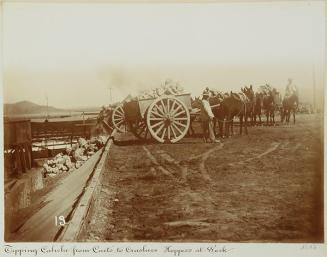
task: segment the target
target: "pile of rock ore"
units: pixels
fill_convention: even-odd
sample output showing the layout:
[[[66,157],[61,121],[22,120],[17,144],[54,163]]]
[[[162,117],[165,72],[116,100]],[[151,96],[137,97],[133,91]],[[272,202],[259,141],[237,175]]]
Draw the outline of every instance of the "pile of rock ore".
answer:
[[[59,153],[52,159],[48,160],[43,164],[44,172],[44,176],[55,176],[60,173],[71,171],[77,169],[82,166],[85,161],[86,161],[101,148],[104,146],[107,138],[104,136],[100,136],[98,137],[94,137],[89,140],[83,138],[79,138],[77,143],[72,146],[67,147],[63,152]]]
[[[165,94],[166,95],[173,95],[180,94],[184,93],[184,89],[182,88],[178,82],[173,82],[173,81],[169,79],[167,80],[166,80],[164,84],[163,84],[159,87],[145,90],[141,92],[140,93],[137,97],[139,99],[157,98]]]

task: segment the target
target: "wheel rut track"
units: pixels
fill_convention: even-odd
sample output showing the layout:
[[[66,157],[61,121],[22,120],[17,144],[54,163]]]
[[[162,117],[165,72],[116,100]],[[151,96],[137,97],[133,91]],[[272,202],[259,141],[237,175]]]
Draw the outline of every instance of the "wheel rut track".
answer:
[[[211,223],[206,221],[211,217],[206,217],[195,219],[190,218],[189,215],[192,215],[198,210],[194,203],[200,204],[203,208],[208,205],[212,205],[217,207],[214,203],[214,201],[211,196],[204,193],[203,190],[194,190],[188,180],[189,171],[197,173],[200,171],[201,177],[204,182],[212,184],[212,180],[206,169],[205,164],[206,161],[214,152],[222,149],[224,145],[221,142],[218,146],[213,147],[201,154],[181,161],[178,161],[162,150],[158,151],[160,158],[164,159],[168,164],[178,171],[178,176],[174,175],[169,169],[160,164],[156,157],[144,145],[143,148],[147,155],[147,156],[158,171],[168,176],[181,186],[177,191],[175,200],[178,204],[178,198],[186,198],[191,199],[182,206],[182,208],[185,218],[166,223],[164,224],[170,227],[186,226],[200,226],[209,227]],[[187,165],[191,165],[196,166],[192,169]],[[194,161],[196,161],[196,165],[194,165]],[[197,171],[196,167],[200,168]]]
[[[224,145],[225,144],[221,143],[219,145],[215,146],[200,154],[188,158],[188,159],[179,161],[175,159],[165,151],[161,150],[156,152],[165,162],[174,167],[174,170],[179,170],[178,177],[174,174],[167,165],[161,164],[153,154],[144,145],[143,148],[148,157],[155,166],[155,168],[164,174],[170,177],[184,188],[177,191],[176,198],[181,197],[187,197],[191,200],[186,202],[186,204],[182,207],[185,214],[184,218],[166,223],[165,225],[174,227],[183,226],[202,226],[206,227],[215,224],[210,222],[211,213],[210,215],[194,219],[188,217],[197,211],[197,207],[193,205],[195,203],[200,205],[200,207],[204,208],[209,205],[214,206],[215,209],[220,210],[220,206],[214,200],[210,194],[204,192],[203,190],[193,189],[190,181],[188,181],[188,176],[192,173],[200,173],[203,181],[206,187],[214,187],[215,183],[208,173],[205,163],[215,152],[223,149]],[[282,147],[288,146],[289,142],[274,142],[264,151],[244,160],[231,164],[234,165],[240,165],[253,160],[259,159],[273,152]],[[198,188],[200,188],[204,185],[199,185]]]

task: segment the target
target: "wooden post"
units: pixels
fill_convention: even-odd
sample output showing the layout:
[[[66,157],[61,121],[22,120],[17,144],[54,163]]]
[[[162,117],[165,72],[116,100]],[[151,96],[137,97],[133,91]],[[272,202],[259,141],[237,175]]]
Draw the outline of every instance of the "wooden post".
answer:
[[[12,208],[10,200],[8,194],[5,194],[5,211],[4,209],[5,215],[4,214],[5,218],[4,216],[5,234],[4,232],[5,241],[9,241],[10,240],[10,236],[12,228],[12,216],[13,208]]]
[[[25,208],[29,206],[31,202],[31,194],[30,196],[31,190],[31,185],[29,180],[24,179],[21,183],[19,187],[20,190],[17,190],[18,196],[18,209],[20,209]]]
[[[26,142],[24,145],[24,152],[26,163],[27,169],[31,169],[31,154],[29,150],[29,146]]]
[[[48,136],[47,132],[48,134],[48,128],[47,130],[48,127],[46,122],[46,126],[43,128],[45,128],[44,133],[45,131],[45,147],[47,150],[47,158],[49,158],[49,151],[47,142]]]
[[[22,173],[22,169],[21,165],[20,156],[19,150],[17,146],[15,146],[14,152],[15,152],[14,154],[15,158],[14,156],[15,169],[17,170],[17,174],[15,175],[20,175]]]
[[[28,146],[29,152],[30,157],[29,155],[31,165],[31,169],[33,165],[33,155],[32,144],[32,140]]]
[[[26,173],[26,163],[24,149],[22,145],[20,145],[18,146],[20,159],[22,168],[22,172],[25,173]]]
[[[36,192],[35,191],[43,189],[44,186],[43,181],[42,173],[40,169],[34,171],[32,171],[31,178],[31,188],[32,192]]]
[[[74,130],[74,125],[71,125],[71,146],[73,146]]]
[[[86,133],[85,122],[84,111],[83,114],[83,130],[84,138],[86,138]]]

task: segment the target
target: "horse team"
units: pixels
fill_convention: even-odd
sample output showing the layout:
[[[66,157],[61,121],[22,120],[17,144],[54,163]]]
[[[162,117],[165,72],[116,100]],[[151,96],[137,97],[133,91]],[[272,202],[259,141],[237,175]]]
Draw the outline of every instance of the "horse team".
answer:
[[[264,125],[261,116],[263,113],[266,117],[266,126],[272,126],[276,125],[275,118],[275,113],[279,113],[281,118],[281,122],[289,123],[291,114],[293,114],[293,121],[295,124],[295,115],[299,102],[296,92],[294,92],[290,95],[286,96],[282,99],[280,93],[274,88],[267,85],[260,88],[260,91],[255,93],[252,86],[241,88],[241,92],[237,93],[231,91],[228,93],[223,93],[218,91],[206,89],[210,94],[209,102],[215,117],[213,121],[214,123],[214,131],[216,131],[216,124],[218,123],[220,137],[230,137],[233,132],[233,124],[235,116],[239,118],[240,134],[243,132],[243,126],[245,134],[248,134],[248,126]],[[200,108],[202,103],[200,97],[197,97],[192,100],[192,108]],[[194,131],[191,125],[191,131]]]

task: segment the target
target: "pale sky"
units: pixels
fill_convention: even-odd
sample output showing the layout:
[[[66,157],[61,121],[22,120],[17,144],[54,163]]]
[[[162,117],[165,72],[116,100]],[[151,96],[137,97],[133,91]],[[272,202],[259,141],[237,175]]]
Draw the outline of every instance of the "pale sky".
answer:
[[[302,2],[187,4],[98,4],[3,3],[4,102],[10,103],[25,100],[45,105],[45,94],[49,99],[49,105],[64,108],[80,106],[99,106],[109,103],[109,87],[112,87],[113,100],[120,100],[130,93],[135,94],[141,88],[159,86],[167,77],[177,81],[189,92],[198,96],[206,86],[224,91],[238,91],[241,86],[252,84],[256,87],[269,82],[283,93],[289,77],[293,78],[294,82],[300,89],[300,97],[304,101],[312,101],[313,76],[315,77],[317,92],[316,96],[321,98],[324,81],[325,31],[324,1]]]

